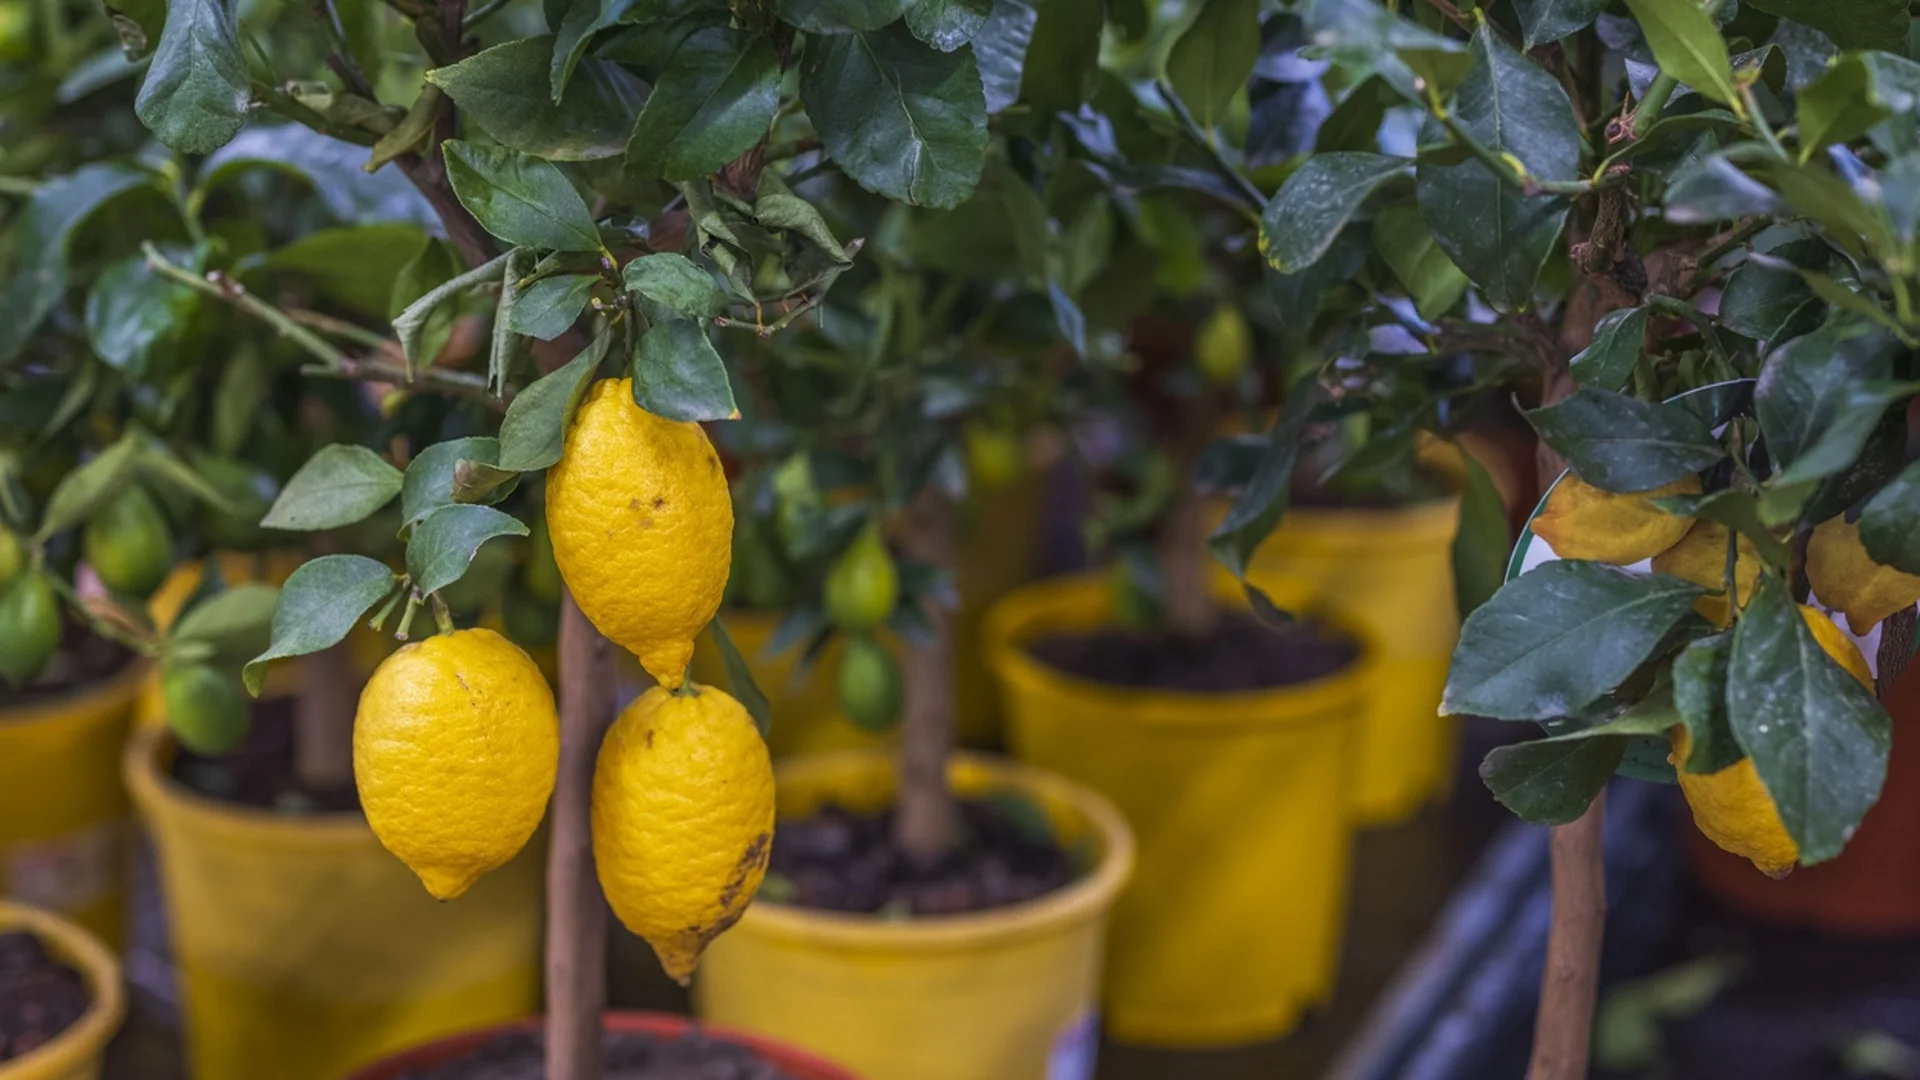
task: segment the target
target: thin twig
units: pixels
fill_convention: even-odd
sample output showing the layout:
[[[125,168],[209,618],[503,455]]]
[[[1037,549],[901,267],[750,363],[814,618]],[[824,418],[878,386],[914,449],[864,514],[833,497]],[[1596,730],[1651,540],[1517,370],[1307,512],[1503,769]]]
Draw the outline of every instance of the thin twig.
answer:
[[[1184,134],[1207,154],[1213,166],[1242,196],[1256,215],[1264,209],[1268,197],[1223,155],[1215,141],[1209,138],[1167,80],[1163,79],[1156,83],[1157,89],[1173,114]]]
[[[217,271],[203,276],[189,271],[166,259],[150,241],[141,245],[149,267],[165,278],[227,303],[273,327],[279,333],[328,366],[337,366],[348,360],[344,353],[276,308],[248,292],[237,280]]]
[[[485,377],[471,373],[431,367],[422,368],[414,372],[410,381],[405,366],[370,357],[345,358],[337,365],[303,365],[301,372],[311,376],[387,383],[411,389],[439,392],[477,402],[496,412],[504,412],[510,400],[496,397],[489,391]]]
[[[395,340],[346,320],[307,309],[287,309],[286,315],[294,321],[324,333],[349,340],[366,347],[379,350],[397,349],[398,344]]]
[[[507,6],[512,0],[486,0],[480,6],[467,13],[462,22],[463,31],[471,31],[497,12]]]

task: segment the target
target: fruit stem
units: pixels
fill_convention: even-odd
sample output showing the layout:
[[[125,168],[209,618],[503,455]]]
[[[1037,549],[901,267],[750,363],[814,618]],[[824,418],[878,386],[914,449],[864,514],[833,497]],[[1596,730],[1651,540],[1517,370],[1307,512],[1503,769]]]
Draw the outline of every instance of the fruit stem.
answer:
[[[449,634],[455,632],[455,626],[450,612],[445,602],[437,592],[430,595],[431,609],[438,633]]]
[[[958,829],[958,810],[946,779],[947,761],[953,750],[955,721],[954,662],[950,613],[929,597],[922,600],[923,612],[931,630],[931,639],[905,650],[905,703],[898,763],[898,790],[894,841],[912,860],[931,864],[946,853]],[[904,515],[903,546],[912,558],[938,566],[952,566],[954,509],[951,498],[929,483],[908,507]]]
[[[400,641],[407,641],[413,619],[422,602],[422,597],[416,589],[409,589],[406,606],[396,629],[395,638]]]

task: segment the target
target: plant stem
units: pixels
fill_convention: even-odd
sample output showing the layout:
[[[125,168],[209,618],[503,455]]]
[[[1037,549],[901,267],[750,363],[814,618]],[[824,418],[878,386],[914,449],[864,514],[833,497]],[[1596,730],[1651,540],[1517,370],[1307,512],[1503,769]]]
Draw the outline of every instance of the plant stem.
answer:
[[[898,755],[898,790],[894,842],[913,860],[929,864],[948,852],[957,828],[958,812],[947,782],[946,765],[954,746],[955,715],[954,656],[950,613],[931,600],[922,605],[932,631],[932,640],[908,648],[904,665],[906,690],[901,743]],[[955,507],[948,496],[931,483],[917,495],[904,514],[903,547],[911,558],[939,566],[952,566]]]
[[[342,643],[308,656],[301,661],[301,692],[296,706],[295,729],[295,770],[300,783],[312,794],[345,788],[353,783],[352,736],[359,686],[347,645]]]
[[[1198,123],[1170,83],[1163,79],[1156,84],[1160,95],[1168,106],[1182,130],[1192,142],[1206,153],[1214,167],[1240,194],[1256,219],[1266,205],[1267,196],[1222,154],[1217,143]]]
[[[346,320],[312,310],[288,308],[285,313],[292,321],[320,332],[348,340],[367,348],[378,350],[384,350],[397,346],[395,340]]]
[[[165,278],[225,302],[266,323],[324,364],[336,366],[347,361],[344,353],[276,308],[248,292],[238,281],[217,271],[204,276],[189,271],[166,259],[150,241],[141,244],[149,267]]]
[[[1678,85],[1678,80],[1662,69],[1655,75],[1635,112],[1631,129],[1634,138],[1643,137],[1659,119],[1667,102]]]
[[[551,837],[547,873],[548,913],[546,952],[546,1030],[548,1053],[546,1080],[600,1080],[603,1072],[601,1022],[606,996],[604,962],[607,932],[607,912],[592,853],[589,813],[595,759],[614,712],[614,675],[610,645],[582,614],[569,593],[563,593],[559,632],[561,750],[558,775],[550,811]]]
[[[413,371],[410,378],[404,366],[370,358],[344,358],[336,365],[303,365],[302,373],[322,377],[383,382],[415,389],[427,389],[473,400],[496,412],[504,412],[512,396],[497,398],[489,391],[485,377],[472,373],[429,367]]]
[[[1606,913],[1604,848],[1604,790],[1575,822],[1550,829],[1549,837],[1553,904],[1546,959],[1527,1080],[1586,1080],[1592,1028],[1597,996],[1597,979]]]

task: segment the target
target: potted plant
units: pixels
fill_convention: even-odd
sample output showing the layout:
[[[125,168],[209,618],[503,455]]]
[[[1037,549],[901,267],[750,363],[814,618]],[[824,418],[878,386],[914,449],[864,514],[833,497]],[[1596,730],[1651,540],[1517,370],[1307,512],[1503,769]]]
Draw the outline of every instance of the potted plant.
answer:
[[[0,1076],[8,1080],[65,1080],[98,1075],[101,1054],[121,1023],[125,1007],[118,960],[105,944],[78,924],[45,911],[0,900],[0,991],[8,1005],[7,1041],[0,1044]]]

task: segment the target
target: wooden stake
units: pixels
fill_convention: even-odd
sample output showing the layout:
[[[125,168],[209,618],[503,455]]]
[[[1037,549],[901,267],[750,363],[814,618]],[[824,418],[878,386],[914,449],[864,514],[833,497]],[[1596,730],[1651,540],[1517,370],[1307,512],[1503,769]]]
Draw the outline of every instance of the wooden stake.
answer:
[[[604,1071],[601,1024],[606,1002],[605,963],[607,912],[593,857],[589,816],[594,764],[602,740],[614,717],[614,673],[611,647],[574,604],[570,593],[563,593],[559,631],[561,749],[558,775],[550,813],[550,842],[547,883],[548,917],[546,949],[547,1080],[601,1080]]]
[[[897,759],[899,788],[894,834],[895,842],[916,861],[933,862],[948,850],[957,829],[958,812],[946,779],[946,765],[954,744],[955,717],[954,661],[950,612],[931,602],[922,608],[934,635],[930,642],[909,648],[904,659],[905,700],[901,743]],[[954,515],[952,500],[930,486],[907,508],[902,539],[908,554],[918,560],[941,566],[952,566]]]

